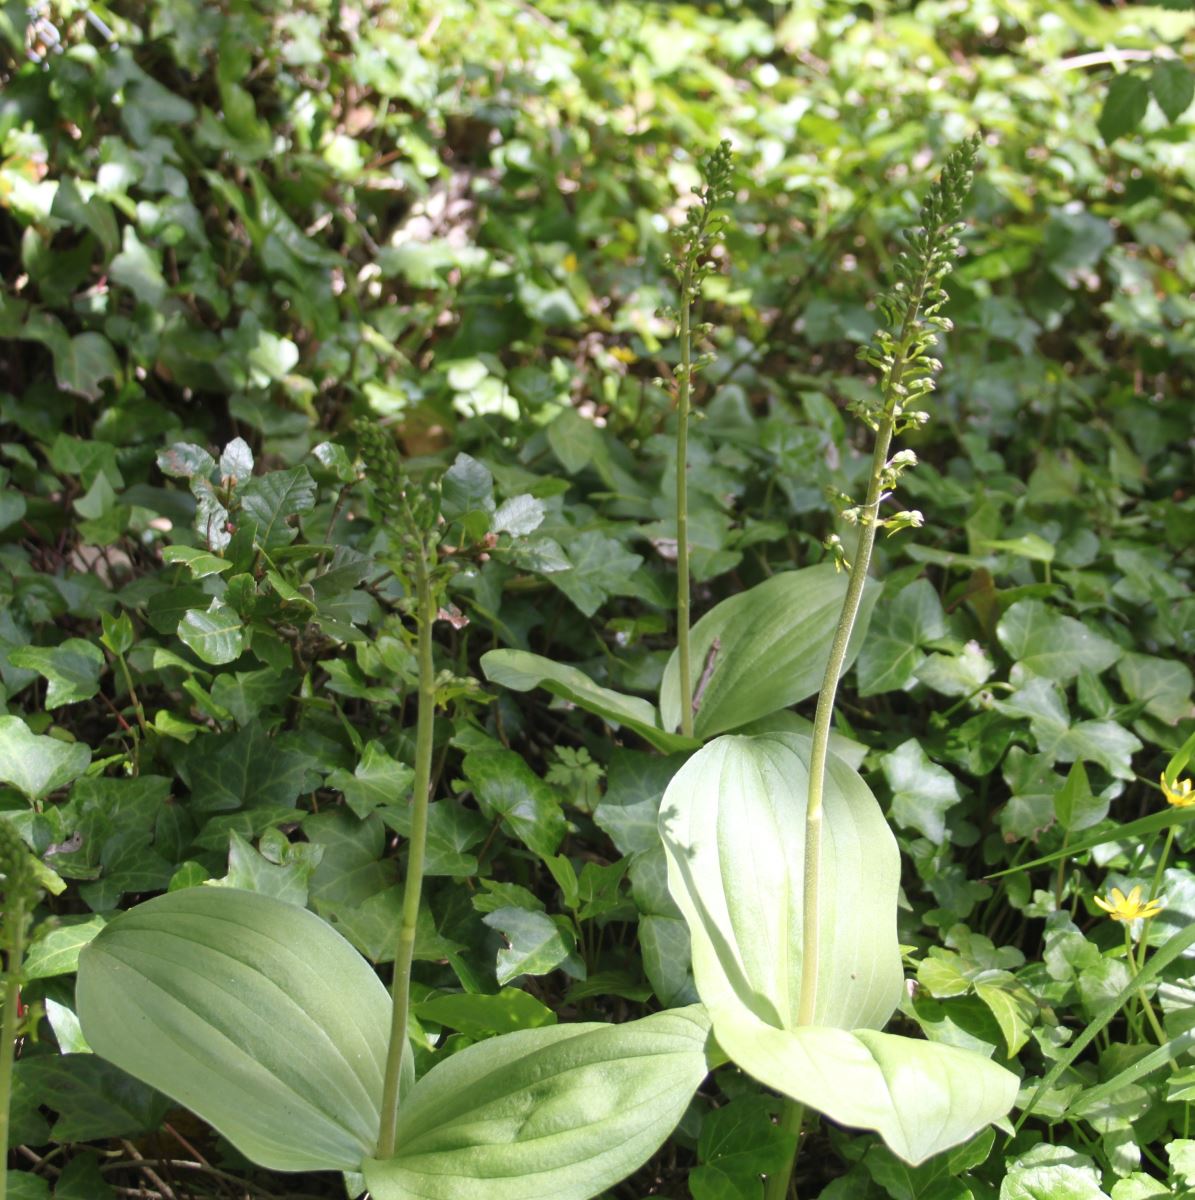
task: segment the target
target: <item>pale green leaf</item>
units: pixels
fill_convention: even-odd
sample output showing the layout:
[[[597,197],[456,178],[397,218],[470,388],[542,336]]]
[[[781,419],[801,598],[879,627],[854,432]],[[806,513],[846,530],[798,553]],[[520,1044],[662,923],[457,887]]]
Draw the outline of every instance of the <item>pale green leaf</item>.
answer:
[[[667,857],[669,887],[688,924],[693,940],[693,966],[699,993],[708,1005],[732,997],[783,1029],[797,1024],[803,959],[802,932],[806,789],[810,740],[800,735],[769,734],[752,737],[723,736],[706,746],[680,769],[667,788],[659,815]],[[896,934],[896,906],[900,869],[896,842],[872,794],[854,770],[831,758],[824,805],[819,973],[813,1022],[848,1029],[883,1026],[899,1003],[902,981]]]
[[[661,807],[660,827],[668,857],[669,884],[692,936],[694,976],[720,1045],[745,1072],[847,1126],[875,1129],[899,1157],[913,1164],[963,1141],[1006,1113],[1016,1096],[1018,1078],[974,1052],[876,1032],[894,1011],[903,987],[895,920],[900,870],[898,848],[873,796],[853,769],[831,756],[824,795],[817,977],[811,1024],[800,1023],[800,992],[805,953],[803,935],[805,813],[810,739],[792,734],[719,738],[694,756],[672,779]]]
[[[355,1170],[375,1146],[390,1013],[388,994],[376,975],[348,943],[313,913],[264,896],[230,889],[201,887],[172,892],[141,905],[115,919],[80,955],[77,1000],[83,1031],[94,1051],[198,1114],[258,1165],[284,1171]]]
[[[706,1073],[707,1018],[699,1007],[659,1013],[624,1025],[574,1024],[511,1033],[465,1048],[434,1068],[418,1082],[400,1109],[395,1158],[365,1163],[366,1181],[375,1200],[587,1200],[617,1183],[646,1161],[677,1124]]]
[[[795,571],[781,573],[718,604],[692,627],[690,638],[690,664],[695,696],[695,732],[702,740],[741,726],[810,697],[820,688],[848,579],[828,564]],[[678,652],[674,651],[665,670],[660,693],[661,722],[666,729],[677,730],[681,725],[680,666]],[[871,609],[880,589],[869,583],[848,653],[848,665],[862,643]]]

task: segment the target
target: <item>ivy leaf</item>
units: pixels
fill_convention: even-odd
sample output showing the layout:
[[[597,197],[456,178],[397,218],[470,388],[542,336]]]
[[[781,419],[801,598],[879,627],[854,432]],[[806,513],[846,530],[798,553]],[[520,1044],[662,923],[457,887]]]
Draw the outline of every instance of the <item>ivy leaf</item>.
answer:
[[[1150,79],[1150,91],[1170,123],[1174,123],[1186,112],[1195,97],[1195,73],[1182,60],[1168,59],[1155,63]]]
[[[190,744],[179,759],[178,771],[191,790],[193,806],[200,813],[226,812],[246,807],[292,807],[300,794],[313,786],[312,759],[306,753],[282,746],[268,735],[258,721],[235,733],[206,735]]]
[[[1074,679],[1085,667],[1097,674],[1117,661],[1124,653],[1117,644],[1097,633],[1078,620],[1056,613],[1040,600],[1022,600],[1011,606],[997,624],[997,635],[1001,644],[1022,670],[1058,681]]]
[[[29,980],[53,977],[72,973],[76,970],[79,952],[99,933],[107,922],[107,918],[100,914],[76,915],[58,917],[56,926],[40,934],[31,946],[23,967],[24,977]]]
[[[957,781],[948,771],[931,761],[917,739],[909,739],[881,759],[882,769],[893,794],[892,818],[902,826],[914,828],[935,843],[942,844],[946,835],[945,812],[961,800]]]
[[[920,647],[943,637],[946,632],[944,613],[936,593],[928,580],[916,580],[875,608],[869,632],[858,657],[857,668],[860,696],[870,696],[910,687],[926,657]]]
[[[1099,131],[1106,144],[1137,129],[1144,117],[1149,104],[1150,90],[1146,80],[1137,74],[1127,73],[1115,78],[1109,86],[1098,122]]]
[[[42,1103],[59,1114],[52,1131],[55,1140],[66,1142],[95,1140],[148,1133],[158,1129],[170,1105],[165,1097],[95,1054],[68,1054],[23,1058],[14,1066],[22,1085],[33,1089]]]
[[[521,975],[544,975],[567,962],[573,950],[570,938],[567,942],[560,927],[546,913],[519,908],[501,908],[482,917],[484,924],[500,931],[508,941],[508,947],[499,951],[497,958],[497,981],[503,986]]]
[[[327,776],[326,786],[342,792],[348,806],[357,817],[362,820],[378,808],[402,803],[408,798],[414,777],[414,770],[389,755],[379,741],[369,741],[353,773],[338,767]]]
[[[495,511],[492,474],[484,464],[466,454],[460,453],[442,477],[441,511],[446,521],[461,521],[467,538],[479,540],[490,528],[490,517]]]
[[[699,1166],[688,1176],[692,1200],[759,1200],[764,1195],[760,1176],[778,1174],[792,1161],[798,1135],[784,1130],[773,1122],[772,1114],[779,1104],[773,1098],[757,1095],[743,1095],[721,1108],[708,1113],[702,1123],[698,1150]]]
[[[492,820],[500,818],[511,833],[535,853],[545,859],[554,854],[567,828],[557,792],[535,774],[519,753],[508,750],[469,753],[464,759],[462,769],[483,813]]]
[[[251,479],[239,492],[241,502],[240,521],[252,525],[254,543],[268,550],[292,543],[298,531],[287,523],[290,517],[313,510],[316,496],[316,485],[305,465],[274,472]]]
[[[547,578],[590,618],[611,594],[625,594],[628,578],[643,564],[642,556],[625,550],[620,542],[590,529],[570,541],[566,550],[572,569],[551,573]]]
[[[21,718],[14,716],[0,716],[0,782],[10,783],[32,801],[37,801],[72,782],[86,770],[91,760],[91,749],[83,743],[67,743],[53,737],[33,734]]]
[[[99,692],[98,681],[106,662],[103,652],[96,644],[78,638],[69,638],[53,647],[25,646],[12,651],[10,656],[13,666],[34,670],[48,680],[48,687],[45,702],[46,708],[51,709],[89,699]]]

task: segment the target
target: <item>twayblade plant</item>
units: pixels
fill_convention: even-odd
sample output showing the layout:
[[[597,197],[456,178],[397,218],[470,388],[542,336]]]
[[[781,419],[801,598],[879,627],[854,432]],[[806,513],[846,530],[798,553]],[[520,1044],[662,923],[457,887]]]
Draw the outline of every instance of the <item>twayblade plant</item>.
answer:
[[[568,1024],[515,1032],[469,1046],[436,1065],[416,1083],[407,1034],[412,961],[423,877],[436,697],[432,634],[444,576],[436,557],[441,524],[436,481],[412,482],[400,468],[392,439],[369,426],[358,435],[379,518],[391,541],[385,559],[405,588],[417,640],[418,704],[410,838],[391,994],[349,942],[313,913],[262,895],[228,888],[193,887],[152,899],[115,919],[80,954],[77,999],[82,1030],[94,1051],[198,1113],[255,1163],[280,1171],[337,1170],[361,1177],[376,1200],[518,1200],[530,1195],[587,1200],[643,1164],[675,1126],[707,1071],[708,1020],[700,1006],[660,1013],[624,1025]]]
[[[888,323],[864,355],[881,377],[876,400],[855,410],[876,436],[866,497],[843,512],[859,529],[850,562],[838,538],[829,545],[849,579],[830,648],[811,732],[718,737],[688,761],[667,789],[659,814],[671,890],[692,934],[694,978],[721,1047],[741,1068],[788,1098],[781,1122],[790,1133],[799,1130],[805,1106],[848,1126],[877,1130],[897,1156],[913,1164],[964,1140],[1008,1112],[1016,1096],[1018,1077],[975,1052],[880,1032],[898,1005],[904,984],[895,926],[900,867],[898,848],[880,808],[861,776],[829,750],[835,697],[862,604],[876,532],[920,524],[920,513],[881,514],[900,473],[916,461],[909,450],[890,455],[893,436],[928,419],[920,404],[933,387],[935,339],[950,326],[940,312],[947,298],[941,284],[957,254],[960,210],[971,181],[978,143],[968,141],[950,155],[896,264],[897,281],[879,304]],[[767,1180],[767,1200],[789,1195],[791,1166]]]

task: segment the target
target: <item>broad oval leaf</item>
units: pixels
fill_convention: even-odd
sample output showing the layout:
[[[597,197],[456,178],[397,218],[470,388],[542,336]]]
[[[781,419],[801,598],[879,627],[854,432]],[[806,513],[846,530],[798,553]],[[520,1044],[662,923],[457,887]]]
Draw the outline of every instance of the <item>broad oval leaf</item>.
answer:
[[[534,1196],[557,1200],[586,1200],[616,1183],[647,1160],[677,1124],[707,1072],[705,1049],[710,1024],[703,1009],[696,1006],[659,1013],[623,1025],[571,1024],[510,1033],[467,1047],[433,1068],[405,1098],[399,1113],[396,1156],[365,1162],[365,1177],[374,1200],[526,1200]]]
[[[715,1033],[722,1048],[740,1067],[762,1082],[844,1125],[875,1130],[898,1157],[914,1165],[963,1141],[1010,1110],[1018,1092],[1019,1077],[971,1050],[870,1030],[851,1031],[814,1026],[782,1030],[768,1025],[741,1007],[736,1011],[712,1011]]]
[[[80,953],[77,998],[82,1030],[93,1051],[197,1113],[258,1165],[281,1171],[355,1170],[375,1148],[391,1003],[379,979],[347,941],[313,913],[262,895],[233,889],[200,887],[174,892],[141,904],[113,921]]]
[[[695,692],[695,733],[701,740],[739,727],[810,697],[820,688],[849,577],[828,563],[808,568],[779,574],[716,605],[693,626],[690,637],[691,674]],[[674,650],[665,669],[660,694],[661,723],[667,731],[681,728],[679,653]],[[860,647],[880,585],[868,581],[846,659],[849,667]]]
[[[719,737],[688,761],[671,780],[661,805],[660,828],[668,860],[669,887],[693,934],[693,970],[699,992],[708,1005],[733,996],[764,1021],[788,1029],[797,1025],[801,980],[805,819],[810,738],[800,734]],[[903,982],[895,927],[900,868],[897,844],[871,792],[852,768],[831,756],[823,813],[821,957],[814,1023],[842,1028],[883,1027],[899,1002]]]
[[[664,754],[694,748],[700,743],[661,728],[655,706],[641,698],[624,695],[596,684],[578,668],[525,651],[501,649],[488,652],[481,657],[481,667],[489,681],[522,693],[539,687],[602,718],[609,723],[630,729]]]
[[[871,792],[853,769],[831,755],[826,778],[822,832],[818,980],[812,1023],[799,1023],[800,980],[805,966],[803,936],[805,815],[811,739],[799,733],[720,737],[694,756],[672,779],[661,806],[660,827],[668,860],[669,886],[691,932],[696,989],[708,1008],[719,1045],[741,1067],[759,1080],[844,1124],[878,1131],[896,1155],[913,1164],[963,1141],[1010,1109],[1018,1088],[1017,1077],[977,1053],[877,1032],[896,1008],[903,984],[895,922],[900,863],[896,843]]]

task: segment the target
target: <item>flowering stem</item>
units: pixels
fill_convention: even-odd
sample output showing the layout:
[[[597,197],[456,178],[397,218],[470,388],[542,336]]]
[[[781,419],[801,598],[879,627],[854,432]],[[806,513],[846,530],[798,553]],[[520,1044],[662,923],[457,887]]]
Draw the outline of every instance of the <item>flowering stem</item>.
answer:
[[[4,978],[3,1018],[0,1030],[0,1145],[3,1149],[6,1161],[9,1147],[11,1092],[14,1053],[19,1021],[19,1002],[20,974],[23,963],[26,919],[23,897],[10,895],[8,899],[9,908],[4,921],[7,934],[7,960]],[[0,1200],[5,1200],[7,1193],[7,1170],[0,1163]]]
[[[680,363],[677,400],[676,481],[677,577],[677,640],[680,676],[681,728],[685,737],[694,737],[692,666],[690,660],[690,580],[688,530],[687,467],[688,428],[691,394],[691,303],[695,255],[698,242],[694,239],[691,251],[687,254],[681,280],[680,315]]]
[[[1164,872],[1176,833],[1176,827],[1172,824],[1168,830],[1163,850],[1158,862],[1151,888],[1149,898],[1152,902],[1158,898],[1164,876]]]
[[[401,920],[392,987],[392,1018],[383,1088],[378,1145],[378,1158],[388,1158],[394,1155],[402,1060],[408,1046],[407,1030],[410,1004],[411,971],[425,862],[434,725],[435,691],[432,631],[436,613],[431,578],[433,563],[426,544],[420,544],[415,560],[417,615],[418,697],[411,824]]]

